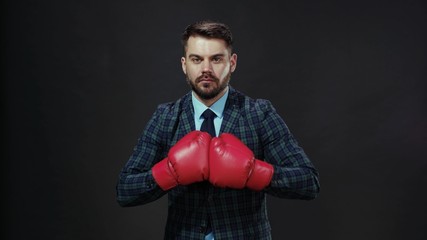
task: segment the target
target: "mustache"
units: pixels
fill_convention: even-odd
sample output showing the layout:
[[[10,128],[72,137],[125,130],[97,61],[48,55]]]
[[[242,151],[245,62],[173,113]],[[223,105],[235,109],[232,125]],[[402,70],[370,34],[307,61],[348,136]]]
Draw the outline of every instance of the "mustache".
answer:
[[[208,78],[208,79],[212,79],[212,80],[217,82],[220,80],[211,74],[209,73],[205,73],[203,74],[196,79],[196,82],[199,82]]]

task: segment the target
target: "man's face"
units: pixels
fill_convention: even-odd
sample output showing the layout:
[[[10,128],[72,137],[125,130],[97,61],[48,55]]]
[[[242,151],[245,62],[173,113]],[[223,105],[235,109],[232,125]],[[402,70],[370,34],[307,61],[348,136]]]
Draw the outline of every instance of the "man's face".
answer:
[[[188,39],[187,46],[184,57],[181,58],[182,68],[187,77],[187,81],[193,90],[201,100],[209,100],[221,97],[229,82],[231,74],[235,70],[237,61],[237,55],[231,53],[227,46],[225,41],[221,39],[210,39],[199,36],[193,36]]]

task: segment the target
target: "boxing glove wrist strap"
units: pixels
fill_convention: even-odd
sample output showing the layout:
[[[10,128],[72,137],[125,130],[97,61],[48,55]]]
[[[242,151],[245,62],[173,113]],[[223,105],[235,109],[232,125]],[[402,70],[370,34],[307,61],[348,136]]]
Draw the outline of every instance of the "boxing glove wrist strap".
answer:
[[[246,187],[252,190],[259,191],[263,190],[266,187],[270,184],[274,171],[274,169],[272,165],[266,162],[259,160],[255,160],[255,165],[251,175],[248,180],[246,184]]]
[[[174,175],[171,171],[173,171],[171,167],[169,165],[168,158],[165,158],[153,166],[152,170],[152,174],[156,182],[159,186],[159,187],[165,191],[166,191],[178,185],[178,184]]]

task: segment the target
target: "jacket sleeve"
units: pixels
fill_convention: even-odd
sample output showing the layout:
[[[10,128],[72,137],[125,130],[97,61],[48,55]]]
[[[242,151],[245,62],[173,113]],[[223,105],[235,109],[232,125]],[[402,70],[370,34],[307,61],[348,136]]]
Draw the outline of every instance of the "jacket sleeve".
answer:
[[[263,115],[260,133],[264,151],[264,160],[274,166],[274,173],[270,185],[265,190],[267,193],[277,197],[285,198],[304,199],[308,200],[316,198],[320,190],[318,177],[318,173],[314,166],[289,130],[283,119],[279,116],[269,101],[265,100],[259,106]]]
[[[154,164],[158,162],[165,157],[163,152],[162,120],[163,107],[159,107],[151,118],[139,139],[128,161],[120,172],[118,182],[116,186],[116,199],[120,206],[126,207],[139,205],[148,203],[158,199],[163,196],[166,192],[161,189],[154,180],[151,170]]]

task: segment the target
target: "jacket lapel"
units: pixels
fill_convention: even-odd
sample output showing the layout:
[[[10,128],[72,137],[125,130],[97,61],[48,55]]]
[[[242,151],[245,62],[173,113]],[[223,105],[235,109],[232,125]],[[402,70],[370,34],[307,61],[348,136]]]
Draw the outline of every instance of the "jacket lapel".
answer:
[[[239,94],[231,87],[230,86],[229,94],[224,110],[223,116],[224,114],[224,116],[221,128],[220,133],[232,133],[234,132],[234,128],[238,125],[237,122],[241,116],[237,94]]]
[[[182,128],[177,131],[184,134],[184,135],[194,130],[195,130],[194,115],[194,109],[192,103],[191,97],[188,97],[188,94],[187,97],[183,102],[184,106],[183,107],[183,111],[181,115],[180,113],[180,122],[179,126]]]

